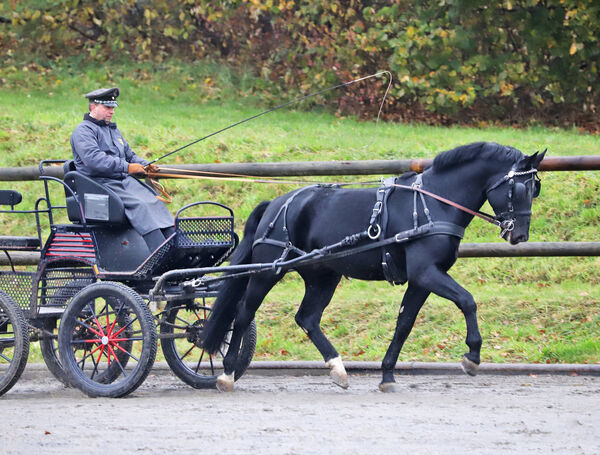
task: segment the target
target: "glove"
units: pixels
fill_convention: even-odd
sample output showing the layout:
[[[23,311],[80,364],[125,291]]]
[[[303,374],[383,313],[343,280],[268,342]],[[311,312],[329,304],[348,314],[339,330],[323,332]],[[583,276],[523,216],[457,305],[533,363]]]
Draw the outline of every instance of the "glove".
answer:
[[[153,164],[148,164],[145,168],[146,172],[152,173],[156,173],[159,172],[159,167]]]

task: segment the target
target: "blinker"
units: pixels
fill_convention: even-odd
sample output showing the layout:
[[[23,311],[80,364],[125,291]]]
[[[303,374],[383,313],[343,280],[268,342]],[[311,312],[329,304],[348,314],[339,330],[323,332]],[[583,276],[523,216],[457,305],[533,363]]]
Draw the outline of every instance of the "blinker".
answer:
[[[541,181],[536,175],[536,178],[534,178],[532,197],[535,198],[536,198],[539,196],[541,188]]]

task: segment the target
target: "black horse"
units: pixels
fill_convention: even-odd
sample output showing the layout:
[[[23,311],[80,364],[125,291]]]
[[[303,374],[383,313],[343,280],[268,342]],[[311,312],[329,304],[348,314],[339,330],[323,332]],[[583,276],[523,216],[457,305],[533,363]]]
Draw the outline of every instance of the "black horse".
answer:
[[[408,284],[399,312],[395,332],[382,364],[383,376],[380,389],[388,392],[394,388],[394,368],[403,345],[425,300],[432,292],[455,303],[463,313],[467,328],[466,344],[469,348],[462,361],[464,372],[474,375],[480,362],[481,335],[478,328],[475,299],[447,273],[456,260],[462,233],[487,199],[495,212],[495,217],[486,216],[502,228],[502,236],[512,244],[528,241],[532,199],[539,194],[540,186],[536,171],[545,153],[526,156],[516,149],[494,143],[474,143],[441,153],[423,174],[407,173],[381,189],[347,189],[323,186],[306,187],[258,205],[248,219],[242,241],[232,257],[231,264],[279,263],[334,244],[353,243],[359,250],[347,256],[321,254],[322,259],[293,266],[305,282],[305,294],[295,319],[323,356],[334,382],[345,389],[348,385],[347,375],[339,354],[321,330],[320,323],[323,311],[329,303],[342,276],[366,280],[388,280]],[[228,328],[234,323],[234,330],[224,362],[224,372],[217,380],[219,390],[232,391],[234,387],[234,368],[241,338],[268,292],[284,276],[286,269],[275,267],[269,270],[224,280],[203,334],[204,348],[210,352],[217,352]]]

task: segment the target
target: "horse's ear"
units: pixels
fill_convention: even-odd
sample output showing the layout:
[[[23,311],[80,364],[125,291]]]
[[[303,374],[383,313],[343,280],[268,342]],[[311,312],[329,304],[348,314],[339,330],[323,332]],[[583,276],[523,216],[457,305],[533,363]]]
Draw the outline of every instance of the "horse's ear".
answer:
[[[538,153],[537,152],[530,156],[528,155],[523,156],[518,162],[517,165],[517,169],[520,170],[527,170],[533,168],[532,163],[535,159]]]
[[[532,168],[538,169],[540,164],[543,160],[547,151],[547,149],[546,148],[543,152],[538,154],[538,152],[531,156],[532,160],[531,164]]]

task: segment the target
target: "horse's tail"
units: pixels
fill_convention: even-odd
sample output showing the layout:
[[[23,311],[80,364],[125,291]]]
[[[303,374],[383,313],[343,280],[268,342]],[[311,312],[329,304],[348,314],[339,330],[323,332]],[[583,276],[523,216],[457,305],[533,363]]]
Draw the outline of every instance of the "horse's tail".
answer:
[[[212,308],[212,314],[206,322],[201,334],[203,347],[209,354],[218,352],[226,334],[235,318],[237,311],[237,305],[244,295],[249,280],[249,276],[237,278],[224,279]],[[250,263],[254,237],[260,221],[270,201],[262,201],[253,211],[246,222],[243,238],[231,257],[230,264],[235,265]]]

